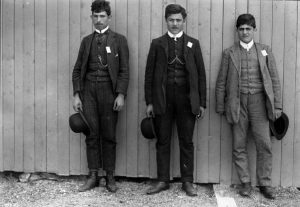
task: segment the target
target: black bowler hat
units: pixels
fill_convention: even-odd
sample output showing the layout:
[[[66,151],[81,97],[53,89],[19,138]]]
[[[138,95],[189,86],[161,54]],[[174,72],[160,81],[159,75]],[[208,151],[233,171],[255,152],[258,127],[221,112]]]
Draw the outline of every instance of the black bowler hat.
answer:
[[[155,130],[154,121],[155,120],[151,117],[147,117],[143,119],[140,126],[141,130],[143,136],[148,139],[152,139],[157,138]]]
[[[73,132],[78,133],[84,133],[85,135],[89,135],[90,133],[90,128],[88,123],[81,110],[79,110],[79,113],[76,113],[70,116],[69,118],[69,122],[70,128],[71,128]]]
[[[281,116],[274,121],[270,121],[270,123],[271,135],[276,137],[276,139],[281,140],[285,135],[288,129],[289,125],[289,121],[288,116],[284,113],[282,113]]]

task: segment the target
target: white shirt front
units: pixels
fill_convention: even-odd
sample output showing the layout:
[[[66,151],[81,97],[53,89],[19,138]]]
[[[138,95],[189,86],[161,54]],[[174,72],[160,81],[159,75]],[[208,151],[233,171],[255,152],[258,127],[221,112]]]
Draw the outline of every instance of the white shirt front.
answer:
[[[254,44],[254,41],[253,40],[248,43],[248,44],[241,41],[240,40],[240,45],[245,49],[248,51],[251,49]]]
[[[108,30],[109,28],[109,26],[107,26],[107,27],[101,30],[99,30],[95,28],[95,31],[100,34],[102,34]]]
[[[183,31],[182,31],[175,35],[168,31],[168,34],[172,39],[173,37],[176,42],[177,40],[177,38],[179,38],[183,35]]]

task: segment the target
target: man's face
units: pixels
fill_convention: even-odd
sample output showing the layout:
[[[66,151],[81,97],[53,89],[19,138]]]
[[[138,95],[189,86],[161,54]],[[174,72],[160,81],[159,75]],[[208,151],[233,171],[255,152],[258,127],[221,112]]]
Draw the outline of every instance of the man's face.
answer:
[[[102,11],[100,12],[93,12],[93,15],[92,13],[91,18],[93,22],[95,28],[99,30],[101,30],[107,27],[109,23],[110,19],[110,16],[107,15],[106,11]]]
[[[243,43],[248,43],[252,41],[254,37],[254,32],[257,30],[255,29],[251,26],[246,24],[239,26],[237,30],[238,36],[240,41],[245,42]]]
[[[168,31],[175,35],[182,31],[183,29],[183,28],[185,21],[183,18],[182,14],[180,13],[176,14],[171,14],[166,20]]]

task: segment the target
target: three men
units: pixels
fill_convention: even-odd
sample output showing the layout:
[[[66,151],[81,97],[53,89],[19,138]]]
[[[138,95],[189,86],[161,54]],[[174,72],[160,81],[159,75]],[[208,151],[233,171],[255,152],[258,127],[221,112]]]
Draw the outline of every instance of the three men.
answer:
[[[148,117],[155,116],[155,126],[158,139],[156,144],[157,154],[157,168],[158,182],[148,190],[147,194],[153,194],[158,193],[169,188],[170,170],[170,146],[173,120],[175,120],[177,125],[180,150],[180,165],[182,188],[189,196],[195,196],[197,195],[193,186],[194,155],[193,134],[196,117],[203,118],[206,105],[206,76],[199,41],[187,35],[183,32],[183,27],[185,23],[187,14],[184,8],[177,4],[169,4],[165,10],[165,19],[167,24],[168,32],[164,35],[152,41],[148,56],[145,75],[145,98],[147,106],[146,112]]]
[[[101,166],[106,172],[106,187],[111,192],[116,192],[117,189],[114,176],[116,153],[116,127],[118,115],[118,111],[121,111],[124,105],[124,98],[127,91],[129,75],[128,69],[129,53],[126,37],[112,31],[109,27],[109,23],[111,16],[111,9],[108,1],[99,0],[95,0],[91,6],[92,13],[91,18],[95,28],[95,32],[87,36],[82,40],[77,60],[75,64],[72,76],[74,97],[73,107],[75,111],[82,110],[90,126],[90,134],[86,136],[86,143],[87,157],[89,172],[89,177],[84,185],[79,188],[79,191],[85,191],[95,187],[99,184],[98,174],[98,170]]]
[[[250,14],[243,14],[238,17],[236,23],[237,33],[240,41],[224,51],[220,70],[218,76],[216,86],[216,109],[217,113],[225,115],[228,121],[232,126],[233,136],[233,157],[239,178],[242,184],[240,191],[241,196],[249,196],[251,190],[251,186],[248,165],[247,142],[247,131],[250,127],[256,146],[257,154],[257,171],[256,171],[261,193],[268,198],[275,198],[274,193],[271,187],[272,158],[271,143],[269,127],[269,120],[273,120],[280,116],[282,107],[281,98],[280,83],[274,57],[269,47],[265,45],[257,43],[253,41],[254,33],[256,30],[255,18]]]

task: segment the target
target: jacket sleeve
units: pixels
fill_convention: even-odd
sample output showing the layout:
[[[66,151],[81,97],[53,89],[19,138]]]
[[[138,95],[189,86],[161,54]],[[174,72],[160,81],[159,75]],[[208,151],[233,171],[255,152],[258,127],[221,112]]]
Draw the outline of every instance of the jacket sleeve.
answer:
[[[117,77],[117,81],[116,92],[125,95],[127,94],[127,91],[129,79],[129,51],[128,47],[127,40],[124,36],[121,36],[119,39],[119,46],[120,44],[119,50],[120,62],[119,69]]]
[[[200,101],[200,106],[206,108],[206,76],[204,63],[199,41],[196,41],[195,48],[195,56],[196,64],[198,72],[198,86]]]
[[[267,47],[267,63],[272,83],[274,96],[274,105],[276,109],[282,109],[281,89],[281,87],[278,73],[274,56],[270,48],[271,47]]]
[[[145,82],[144,86],[145,96],[146,105],[152,104],[152,87],[153,83],[154,69],[156,60],[156,56],[155,47],[153,41],[152,41],[148,55],[147,59],[145,75]]]
[[[217,79],[216,84],[216,89],[215,93],[216,99],[216,112],[219,113],[223,113],[225,110],[225,106],[226,88],[226,82],[228,73],[229,63],[229,54],[226,50],[223,52],[221,64]]]
[[[84,38],[81,43],[80,48],[79,50],[77,59],[75,64],[74,67],[72,74],[73,91],[73,95],[74,95],[79,92],[80,92],[81,88],[80,84],[81,80],[81,69],[83,57],[84,51],[84,41],[85,43]]]

